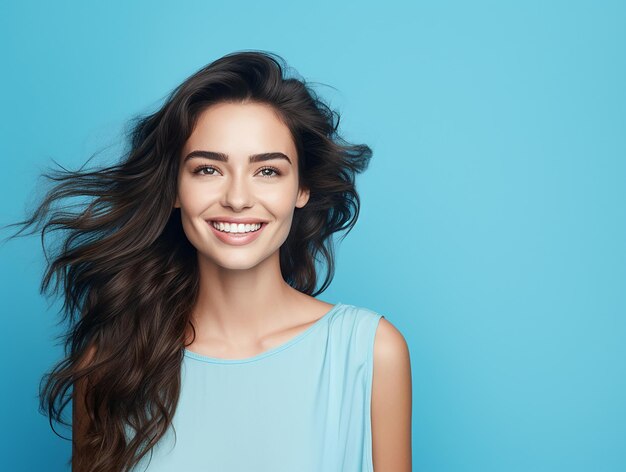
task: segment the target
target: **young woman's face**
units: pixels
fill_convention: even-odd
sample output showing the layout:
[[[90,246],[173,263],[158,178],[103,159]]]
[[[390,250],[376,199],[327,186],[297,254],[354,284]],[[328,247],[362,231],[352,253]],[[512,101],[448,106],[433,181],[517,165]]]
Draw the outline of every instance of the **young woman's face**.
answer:
[[[302,208],[308,202],[309,192],[298,186],[298,162],[295,145],[289,130],[269,105],[254,103],[218,103],[204,110],[182,151],[175,207],[180,208],[183,228],[187,237],[201,255],[223,268],[244,269],[252,267],[278,251],[289,234],[295,208]],[[234,234],[235,230],[254,230],[257,226],[223,225],[224,221],[242,219],[263,223],[259,230],[244,234]],[[221,228],[221,232],[213,226],[214,222]]]

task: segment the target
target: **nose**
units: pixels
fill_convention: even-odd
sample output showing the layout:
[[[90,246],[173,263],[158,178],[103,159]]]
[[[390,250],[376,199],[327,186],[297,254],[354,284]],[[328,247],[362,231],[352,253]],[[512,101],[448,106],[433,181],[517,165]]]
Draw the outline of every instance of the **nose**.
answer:
[[[249,182],[247,180],[247,176],[243,173],[238,174],[240,175],[231,174],[231,176],[225,183],[222,201],[223,206],[232,208],[235,211],[239,211],[244,208],[251,206],[252,204],[253,197]]]

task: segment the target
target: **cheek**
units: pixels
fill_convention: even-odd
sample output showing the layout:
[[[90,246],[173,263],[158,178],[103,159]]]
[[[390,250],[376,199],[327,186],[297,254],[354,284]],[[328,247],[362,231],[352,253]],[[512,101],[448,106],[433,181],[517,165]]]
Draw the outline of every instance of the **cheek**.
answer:
[[[261,204],[272,211],[276,216],[285,217],[290,215],[294,210],[297,196],[292,193],[284,190],[277,192],[266,192],[259,196],[258,201]]]
[[[210,186],[194,185],[193,183],[183,182],[178,191],[178,195],[182,210],[191,213],[206,208],[207,204],[215,200],[218,196],[216,192],[211,190]]]

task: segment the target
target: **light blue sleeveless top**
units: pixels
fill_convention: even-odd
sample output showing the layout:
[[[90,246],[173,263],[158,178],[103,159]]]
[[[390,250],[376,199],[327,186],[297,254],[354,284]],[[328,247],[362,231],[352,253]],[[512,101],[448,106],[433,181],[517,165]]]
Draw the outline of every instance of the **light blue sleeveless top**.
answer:
[[[311,326],[287,342],[253,357],[233,360],[208,357],[185,349],[181,369],[181,393],[171,428],[161,440],[132,471],[153,472],[361,472],[372,472],[371,401],[374,337],[381,315],[368,309],[339,302]]]

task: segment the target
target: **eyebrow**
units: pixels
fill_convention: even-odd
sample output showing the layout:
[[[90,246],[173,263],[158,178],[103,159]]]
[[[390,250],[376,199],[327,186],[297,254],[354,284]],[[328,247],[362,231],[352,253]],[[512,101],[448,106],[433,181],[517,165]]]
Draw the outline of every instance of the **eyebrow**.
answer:
[[[183,162],[193,158],[201,158],[217,160],[224,162],[228,162],[229,159],[227,154],[218,152],[202,150],[194,150],[185,157]],[[268,153],[264,153],[254,154],[249,156],[249,163],[261,162],[274,159],[282,159],[287,160],[291,165],[292,163],[288,156],[280,152],[270,152]]]

